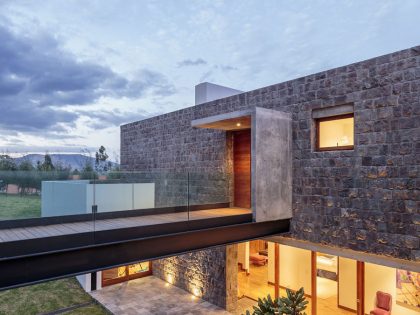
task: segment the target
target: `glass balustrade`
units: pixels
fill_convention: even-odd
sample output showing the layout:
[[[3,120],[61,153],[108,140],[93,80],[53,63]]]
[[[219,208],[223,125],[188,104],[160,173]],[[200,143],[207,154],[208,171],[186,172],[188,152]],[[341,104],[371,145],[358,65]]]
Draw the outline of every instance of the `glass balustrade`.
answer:
[[[0,171],[0,259],[14,256],[81,247],[104,243],[165,234],[204,227],[203,223],[206,219],[213,224],[230,224],[223,218],[249,214],[251,210],[235,207],[232,198],[232,187],[233,177],[229,174],[213,172],[176,172],[172,171],[146,172],[129,171],[89,172],[75,175],[67,171]]]

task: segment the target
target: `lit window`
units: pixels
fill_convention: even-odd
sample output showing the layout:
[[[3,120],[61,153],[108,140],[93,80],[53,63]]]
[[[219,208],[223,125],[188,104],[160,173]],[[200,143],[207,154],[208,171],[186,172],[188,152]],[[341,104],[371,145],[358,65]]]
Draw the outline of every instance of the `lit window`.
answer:
[[[317,149],[321,151],[326,150],[346,150],[354,148],[354,115],[352,114],[345,115],[332,117],[321,118],[316,120],[317,130]]]

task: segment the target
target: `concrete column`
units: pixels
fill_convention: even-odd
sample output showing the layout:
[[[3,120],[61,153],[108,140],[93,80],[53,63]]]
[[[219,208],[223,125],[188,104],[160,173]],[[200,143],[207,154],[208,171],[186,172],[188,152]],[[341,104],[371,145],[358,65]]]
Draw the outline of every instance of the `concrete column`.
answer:
[[[226,306],[226,310],[230,312],[235,312],[237,308],[238,277],[237,275],[238,271],[238,249],[237,244],[233,244],[235,245],[230,245],[226,246]]]
[[[255,113],[252,117],[251,153],[252,185],[251,200],[254,217],[257,222],[284,219],[292,218],[292,130],[291,115],[288,113],[256,107]]]

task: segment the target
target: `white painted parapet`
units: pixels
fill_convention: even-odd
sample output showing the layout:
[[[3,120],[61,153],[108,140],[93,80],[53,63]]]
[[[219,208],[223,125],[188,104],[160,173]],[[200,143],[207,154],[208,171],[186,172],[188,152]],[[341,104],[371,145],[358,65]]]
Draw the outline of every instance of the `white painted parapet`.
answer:
[[[207,82],[203,82],[195,86],[195,105],[196,105],[227,97],[243,93],[243,91],[238,90],[223,86]]]
[[[92,205],[96,204],[99,212],[122,211],[127,210],[155,208],[155,183],[116,183],[112,184],[106,183],[100,183],[91,184],[89,180],[70,180],[68,181],[42,181],[41,213],[42,217],[70,215],[92,213]]]

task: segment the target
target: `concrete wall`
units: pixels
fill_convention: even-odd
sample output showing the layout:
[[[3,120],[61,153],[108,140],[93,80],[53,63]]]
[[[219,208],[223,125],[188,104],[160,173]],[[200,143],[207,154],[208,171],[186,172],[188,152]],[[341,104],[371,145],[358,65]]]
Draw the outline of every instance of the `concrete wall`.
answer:
[[[84,274],[76,276],[76,278],[82,287],[86,292],[90,292],[92,291],[91,286],[91,273],[87,273],[89,274]],[[96,290],[98,290],[102,289],[102,272],[100,271],[96,273]]]
[[[257,222],[291,218],[292,216],[292,123],[290,114],[272,110],[257,107],[253,116],[252,129],[252,155],[251,159],[252,169],[252,190],[251,188],[253,214]]]
[[[41,211],[42,217],[80,214],[91,213],[92,209],[92,205],[96,204],[99,212],[120,211],[127,210],[153,208],[155,207],[155,183],[137,183],[99,184],[90,184],[90,181],[75,181],[42,181]]]
[[[418,231],[419,227],[418,213],[420,193],[417,188],[419,173],[418,163],[419,149],[418,134],[420,125],[420,46],[413,48],[251,91],[137,122],[121,126],[121,163],[123,169],[149,171],[173,170],[209,172],[227,172],[231,163],[229,159],[227,135],[221,131],[191,128],[191,120],[234,111],[249,109],[256,106],[290,113],[292,117],[293,161],[292,236],[304,240],[408,259],[420,259]],[[313,111],[351,103],[354,109],[355,121],[355,149],[348,151],[318,152],[314,150],[314,126]]]

